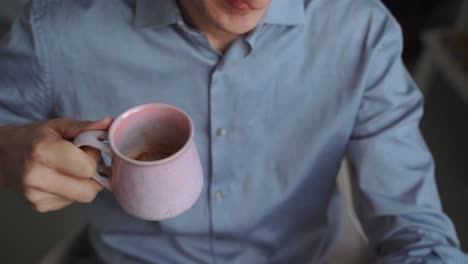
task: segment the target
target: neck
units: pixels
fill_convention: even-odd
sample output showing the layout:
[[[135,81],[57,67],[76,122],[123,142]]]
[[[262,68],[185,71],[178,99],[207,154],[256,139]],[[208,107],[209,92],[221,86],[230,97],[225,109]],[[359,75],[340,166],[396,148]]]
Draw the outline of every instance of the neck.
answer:
[[[209,42],[212,48],[216,50],[221,53],[225,53],[225,52],[229,47],[239,36],[239,35],[220,36],[214,34],[206,33]]]
[[[227,32],[212,26],[208,23],[204,23],[204,18],[200,14],[194,7],[193,5],[185,5],[178,3],[183,17],[185,22],[189,25],[195,28],[204,33],[207,37],[210,44],[212,48],[221,53],[224,53],[229,47],[240,35]]]

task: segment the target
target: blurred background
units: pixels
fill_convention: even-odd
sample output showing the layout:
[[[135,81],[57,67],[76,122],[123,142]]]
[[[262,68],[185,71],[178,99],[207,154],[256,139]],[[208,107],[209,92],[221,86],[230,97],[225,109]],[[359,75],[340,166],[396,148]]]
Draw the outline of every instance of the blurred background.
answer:
[[[468,59],[468,0],[384,0],[384,2],[401,24],[404,34],[404,61],[426,96],[425,114],[421,124],[422,131],[433,154],[436,162],[436,176],[444,210],[455,223],[464,251],[468,252],[468,211],[466,207],[468,200]],[[76,204],[58,212],[43,214],[36,213],[12,190],[0,190],[0,263],[37,263],[42,256],[62,239],[78,230],[85,224],[86,218],[85,205]],[[0,0],[0,36],[6,31],[11,21],[20,12],[25,0]]]

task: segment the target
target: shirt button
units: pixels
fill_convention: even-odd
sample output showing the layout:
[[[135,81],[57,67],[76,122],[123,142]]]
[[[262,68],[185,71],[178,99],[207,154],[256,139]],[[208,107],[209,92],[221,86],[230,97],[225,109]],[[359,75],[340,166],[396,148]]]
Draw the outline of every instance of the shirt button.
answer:
[[[215,197],[218,202],[222,202],[224,197],[224,193],[222,191],[218,191],[215,193]]]
[[[219,128],[216,132],[216,134],[218,137],[222,137],[226,136],[227,132],[227,130],[223,128]]]

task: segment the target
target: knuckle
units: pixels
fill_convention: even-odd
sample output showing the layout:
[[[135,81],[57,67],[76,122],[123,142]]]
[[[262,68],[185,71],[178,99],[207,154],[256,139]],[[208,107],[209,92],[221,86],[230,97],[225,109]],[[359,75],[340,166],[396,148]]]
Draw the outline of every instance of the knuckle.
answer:
[[[38,195],[37,191],[31,188],[25,188],[24,191],[24,197],[25,197],[27,201],[34,203],[37,201],[38,201]]]
[[[41,204],[34,204],[33,206],[34,210],[40,213],[45,213],[51,211],[51,210],[48,206]]]
[[[36,185],[37,183],[36,175],[34,172],[34,166],[28,162],[25,166],[24,173],[22,178],[22,182],[23,186],[27,187],[31,187]]]
[[[23,173],[24,175],[29,174],[33,171],[35,166],[34,162],[28,159],[27,161],[26,159],[23,165]]]
[[[97,191],[92,188],[87,188],[85,191],[81,192],[79,196],[79,200],[77,201],[84,203],[90,203],[94,200],[97,195]]]
[[[83,176],[87,177],[85,178],[90,178],[96,174],[97,164],[94,162],[90,161],[85,163],[82,169],[83,173]]]
[[[36,173],[33,169],[27,173],[24,174],[23,179],[23,184],[24,188],[33,187],[45,190],[49,190],[51,181],[50,179],[50,175],[46,173],[47,174],[41,174]]]
[[[37,212],[42,213],[47,212],[47,209],[45,205],[40,203],[34,202],[30,202],[30,205],[33,210]]]
[[[31,151],[30,154],[29,161],[35,163],[40,163],[44,164],[47,163],[47,159],[46,152],[45,152],[47,148],[42,140],[36,140],[32,143],[31,147]]]
[[[24,174],[21,179],[21,185],[24,187],[29,187],[35,185],[33,184],[34,180],[32,178],[32,174],[28,172],[24,173]]]
[[[54,119],[50,120],[37,123],[36,130],[35,128],[36,136],[39,138],[45,137],[45,136],[49,135],[51,131],[51,127],[56,123],[58,119]]]

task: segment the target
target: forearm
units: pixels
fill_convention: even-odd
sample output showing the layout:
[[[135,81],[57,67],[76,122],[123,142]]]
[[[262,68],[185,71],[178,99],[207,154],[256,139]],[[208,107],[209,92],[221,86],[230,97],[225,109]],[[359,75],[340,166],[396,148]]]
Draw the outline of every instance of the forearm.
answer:
[[[417,129],[402,121],[399,126],[395,126],[390,130],[367,137],[354,140],[350,145],[353,163],[359,174],[353,179],[359,199],[358,204],[362,224],[371,244],[379,258],[378,263],[386,264],[395,263],[452,263],[456,264],[468,263],[468,258],[461,252],[455,229],[452,223],[442,210],[434,176],[434,164],[430,154],[426,148]],[[405,137],[396,137],[392,135],[405,135]]]
[[[377,263],[381,264],[400,263],[426,263],[430,264],[447,263],[468,263],[468,258],[462,253],[458,247],[458,241],[452,237],[457,237],[449,219],[440,218],[439,214],[433,214],[430,210],[405,214],[407,215],[382,217],[374,222],[369,222],[367,226],[368,231],[373,234],[371,244],[373,244],[378,258]],[[375,241],[380,235],[381,241]]]
[[[401,145],[391,144],[395,140],[390,133],[375,135],[371,138],[362,138],[351,143],[353,160],[359,175],[354,181],[359,199],[358,204],[362,224],[371,244],[379,258],[378,263],[388,264],[393,263],[468,263],[468,259],[461,252],[455,229],[452,223],[442,210],[436,186],[434,175],[434,166],[431,156],[425,148],[420,136],[416,129],[412,129],[413,132],[406,131],[401,133],[407,136],[398,139]],[[381,154],[383,148],[385,155]]]

